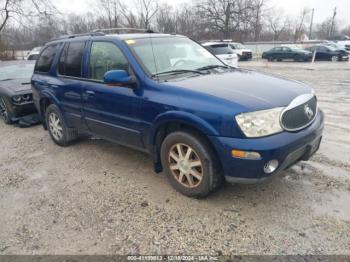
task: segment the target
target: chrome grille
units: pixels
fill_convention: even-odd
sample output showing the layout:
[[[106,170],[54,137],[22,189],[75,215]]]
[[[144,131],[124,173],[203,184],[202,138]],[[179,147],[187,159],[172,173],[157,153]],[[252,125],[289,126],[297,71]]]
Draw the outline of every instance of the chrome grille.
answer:
[[[281,117],[281,124],[284,129],[288,131],[295,131],[300,130],[306,127],[311,124],[314,120],[316,116],[317,112],[317,100],[315,96],[310,94],[300,96],[293,100],[291,104],[282,112]]]

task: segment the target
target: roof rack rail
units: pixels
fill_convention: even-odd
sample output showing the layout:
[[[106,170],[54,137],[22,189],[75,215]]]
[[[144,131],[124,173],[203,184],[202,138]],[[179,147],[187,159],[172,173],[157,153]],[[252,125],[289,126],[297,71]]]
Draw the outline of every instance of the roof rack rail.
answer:
[[[156,33],[153,30],[149,29],[130,28],[105,28],[101,29],[97,29],[92,32],[99,33],[101,33],[115,31],[119,34],[119,31],[131,31],[147,33]]]
[[[106,35],[102,32],[92,32],[88,33],[84,33],[76,34],[66,35],[56,38],[50,41],[59,40],[68,39],[77,37],[86,36],[101,36]]]

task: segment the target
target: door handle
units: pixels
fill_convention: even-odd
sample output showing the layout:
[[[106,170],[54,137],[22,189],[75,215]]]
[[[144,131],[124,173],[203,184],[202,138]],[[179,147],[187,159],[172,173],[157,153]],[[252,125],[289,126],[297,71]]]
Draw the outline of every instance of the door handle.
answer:
[[[95,92],[90,90],[87,90],[86,93],[88,96],[94,96],[95,94]]]

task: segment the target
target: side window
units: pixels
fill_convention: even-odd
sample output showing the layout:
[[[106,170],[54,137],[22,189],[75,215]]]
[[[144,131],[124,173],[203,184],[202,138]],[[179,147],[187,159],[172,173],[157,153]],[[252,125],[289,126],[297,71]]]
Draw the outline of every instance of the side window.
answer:
[[[41,72],[45,73],[49,72],[53,61],[56,54],[58,48],[58,44],[52,44],[45,48],[41,54],[36,64],[34,72]]]
[[[66,44],[60,58],[58,72],[61,75],[76,77],[82,77],[82,61],[83,53],[85,45],[85,42],[72,42]]]
[[[104,75],[107,71],[114,70],[124,70],[128,71],[129,65],[127,60],[119,48],[114,44],[110,42],[93,42],[91,47],[89,63],[89,79],[99,80],[103,80]]]

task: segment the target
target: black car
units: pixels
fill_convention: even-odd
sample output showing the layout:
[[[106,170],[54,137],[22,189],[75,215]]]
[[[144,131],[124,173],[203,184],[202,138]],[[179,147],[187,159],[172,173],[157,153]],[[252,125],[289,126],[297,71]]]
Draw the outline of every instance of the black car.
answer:
[[[349,52],[345,50],[336,48],[328,45],[315,45],[307,48],[305,49],[312,52],[316,51],[316,53],[315,60],[334,61],[345,61],[349,60]]]
[[[0,62],[0,118],[2,118],[6,124],[10,124],[18,120],[18,118],[35,113],[36,111],[33,101],[31,86],[30,80],[33,73],[34,66],[34,62],[24,61],[17,61],[15,62]]]
[[[301,61],[310,61],[312,58],[312,53],[308,51],[294,47],[289,47],[281,46],[279,47],[275,47],[271,49],[268,51],[263,52],[262,57],[264,59],[268,59],[269,61],[273,61],[275,60],[280,61],[288,59],[288,60]]]

